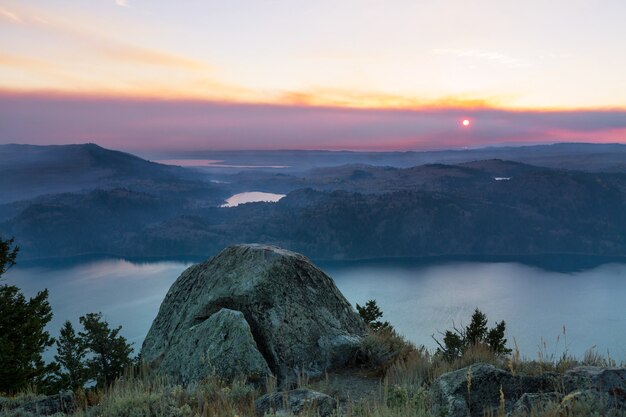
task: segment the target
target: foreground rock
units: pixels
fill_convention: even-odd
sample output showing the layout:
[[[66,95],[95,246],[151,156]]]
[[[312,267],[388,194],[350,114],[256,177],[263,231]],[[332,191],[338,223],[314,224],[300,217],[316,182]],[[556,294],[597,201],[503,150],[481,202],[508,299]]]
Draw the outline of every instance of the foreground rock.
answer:
[[[504,412],[512,412],[516,407],[516,403],[525,393],[531,394],[556,391],[555,381],[552,376],[535,377],[515,376],[508,372],[487,364],[478,363],[462,369],[444,374],[435,381],[431,389],[435,416],[444,413],[448,417],[455,417],[482,416],[490,411],[497,415],[502,407]],[[519,407],[523,407],[523,403],[517,405]],[[527,398],[528,403],[532,400]]]
[[[289,391],[266,394],[255,401],[256,414],[260,417],[273,412],[278,414],[283,413],[297,415],[305,411],[310,411],[321,417],[331,416],[337,409],[337,401],[328,395],[315,391],[307,389],[298,389]]]
[[[581,366],[572,369],[566,372],[563,378],[563,387],[569,394],[564,398],[560,408],[563,410],[571,410],[576,408],[578,404],[592,405],[595,410],[604,410],[617,409],[622,410],[626,416],[626,368],[605,368],[593,366]]]
[[[570,391],[574,388],[579,389],[589,389],[609,394],[619,399],[622,398],[626,401],[626,375],[626,368],[606,368],[594,366],[580,366],[567,371],[564,376],[563,380],[567,390]]]
[[[433,384],[431,391],[433,403],[433,411],[435,415],[443,413],[449,417],[482,416],[486,413],[498,414],[504,412],[510,415],[527,415],[531,412],[540,413],[549,407],[558,409],[563,415],[584,415],[588,412],[595,411],[607,416],[626,415],[626,368],[577,367],[561,375],[551,373],[540,376],[515,376],[508,372],[490,365],[479,363],[441,376]]]
[[[250,382],[264,381],[271,373],[266,361],[258,350],[249,325],[241,312],[223,308],[205,320],[184,330],[170,347],[168,354],[163,357],[161,368],[168,370],[175,370],[186,382],[200,380],[208,376],[207,372],[211,370],[224,379],[232,380],[241,375],[247,376]],[[190,360],[189,355],[195,353],[200,356]]]
[[[59,414],[70,414],[77,410],[77,407],[74,394],[70,391],[65,391],[55,395],[44,396],[30,400],[17,404],[12,404],[9,402],[0,401],[0,414],[6,413],[11,415],[27,417],[34,416],[47,416]]]
[[[142,347],[142,358],[162,371],[177,376],[185,383],[204,379],[215,371],[220,376],[229,379],[236,375],[246,376],[252,379],[261,378],[272,372],[283,385],[296,378],[299,372],[311,376],[320,376],[326,369],[344,366],[352,359],[366,330],[365,324],[339,291],[332,280],[303,256],[277,247],[258,245],[238,245],[227,248],[218,255],[204,263],[189,267],[173,284],[163,302]]]

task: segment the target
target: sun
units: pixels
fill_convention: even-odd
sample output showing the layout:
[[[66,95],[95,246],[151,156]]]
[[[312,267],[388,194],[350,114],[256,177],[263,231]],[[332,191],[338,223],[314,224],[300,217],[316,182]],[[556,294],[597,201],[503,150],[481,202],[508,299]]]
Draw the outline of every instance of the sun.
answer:
[[[468,119],[464,119],[462,122],[462,124],[464,127],[468,127],[470,125],[470,121]]]

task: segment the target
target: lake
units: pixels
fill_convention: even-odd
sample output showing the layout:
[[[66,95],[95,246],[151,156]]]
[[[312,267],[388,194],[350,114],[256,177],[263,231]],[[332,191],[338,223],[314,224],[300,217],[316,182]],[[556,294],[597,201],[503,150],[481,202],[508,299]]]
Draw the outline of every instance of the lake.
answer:
[[[384,312],[386,320],[390,321],[400,333],[416,343],[433,349],[437,346],[430,336],[451,327],[452,323],[466,324],[475,306],[487,314],[491,325],[494,320],[506,320],[510,346],[516,338],[523,356],[535,359],[540,349],[544,356],[559,356],[564,350],[581,357],[585,350],[594,346],[600,352],[620,361],[626,361],[626,263],[611,263],[576,271],[562,272],[513,262],[446,261],[418,262],[407,260],[374,262],[320,263],[321,267],[334,279],[340,289],[352,304],[363,303],[369,299],[376,299]],[[89,312],[102,311],[111,325],[123,325],[123,334],[139,348],[170,285],[191,262],[168,261],[140,263],[117,259],[106,259],[54,266],[17,266],[6,274],[7,282],[17,285],[30,295],[43,288],[49,288],[54,315],[50,328],[54,336],[65,319],[77,322],[79,316]]]
[[[286,196],[283,194],[278,194],[263,192],[258,192],[245,192],[236,194],[232,196],[227,199],[225,204],[221,205],[221,207],[235,207],[241,204],[249,203],[254,202],[276,202]]]

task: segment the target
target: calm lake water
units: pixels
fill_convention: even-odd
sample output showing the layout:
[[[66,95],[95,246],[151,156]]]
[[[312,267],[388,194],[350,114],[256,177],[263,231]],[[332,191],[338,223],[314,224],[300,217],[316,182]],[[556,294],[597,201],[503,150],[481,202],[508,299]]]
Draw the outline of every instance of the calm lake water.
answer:
[[[283,194],[278,194],[263,192],[242,192],[234,195],[228,198],[225,203],[220,207],[234,207],[243,204],[253,202],[276,202],[286,196]]]
[[[539,350],[545,355],[559,355],[566,349],[578,357],[591,347],[620,361],[626,361],[626,263],[611,263],[576,272],[556,272],[512,262],[455,262],[419,263],[407,261],[388,261],[384,262],[361,262],[321,265],[352,304],[375,298],[390,322],[409,339],[432,349],[436,347],[431,335],[449,328],[452,323],[466,324],[474,308],[478,307],[485,312],[490,320],[506,320],[509,342],[516,339],[524,356],[535,359]],[[54,335],[65,320],[77,321],[79,315],[100,310],[111,325],[123,325],[123,333],[139,349],[162,300],[171,284],[190,263],[180,262],[135,263],[123,260],[97,260],[72,265],[15,267],[6,274],[7,282],[20,286],[28,295],[48,287],[54,315],[50,328]]]

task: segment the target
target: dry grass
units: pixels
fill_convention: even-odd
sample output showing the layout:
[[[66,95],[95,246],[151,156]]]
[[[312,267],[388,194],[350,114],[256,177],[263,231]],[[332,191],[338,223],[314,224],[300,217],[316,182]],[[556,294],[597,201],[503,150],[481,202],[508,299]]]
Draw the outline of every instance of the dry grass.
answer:
[[[342,386],[327,375],[319,381],[310,381],[302,374],[297,385],[318,390],[341,400],[337,415],[348,417],[393,417],[400,416],[435,417],[431,410],[428,388],[433,381],[444,373],[463,368],[477,362],[489,363],[509,370],[515,374],[537,375],[546,372],[561,372],[577,365],[616,366],[615,361],[590,349],[579,362],[565,353],[557,358],[538,355],[538,359],[530,361],[522,359],[517,348],[509,357],[499,357],[483,345],[472,346],[461,358],[449,363],[440,355],[432,354],[423,348],[418,348],[390,329],[370,334],[364,340],[360,355],[361,367],[355,371],[376,381],[381,381],[373,394],[358,402],[349,401],[341,391]],[[105,390],[91,390],[76,392],[80,410],[73,417],[196,417],[215,416],[234,417],[255,416],[254,399],[266,392],[274,392],[277,388],[276,379],[268,379],[263,391],[241,380],[227,384],[215,376],[193,387],[183,387],[174,383],[170,379],[143,370],[137,375],[130,373]],[[565,407],[558,403],[549,403],[541,410],[535,410],[525,414],[514,414],[510,417],[527,417],[624,416],[623,411],[603,409],[597,404],[584,399],[571,402]],[[38,398],[34,391],[0,401],[0,417],[33,417],[30,415],[13,411],[20,403]],[[504,417],[504,406],[492,412],[491,416]],[[300,416],[315,417],[314,411],[307,411]],[[470,383],[468,377],[468,390],[472,390]]]

